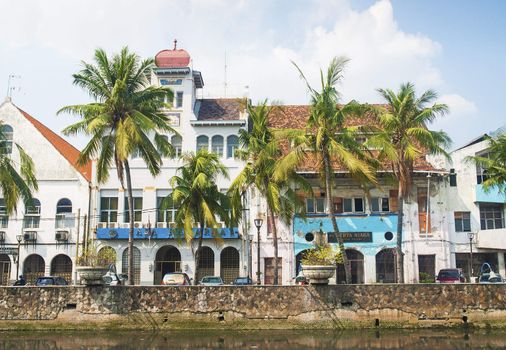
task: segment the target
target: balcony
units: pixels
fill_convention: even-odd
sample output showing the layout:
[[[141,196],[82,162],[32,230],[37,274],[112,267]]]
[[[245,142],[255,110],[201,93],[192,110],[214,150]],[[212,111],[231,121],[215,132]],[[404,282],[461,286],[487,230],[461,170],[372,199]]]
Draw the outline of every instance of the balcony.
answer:
[[[146,228],[134,228],[134,239],[137,240],[160,239],[179,239],[184,240],[184,236],[181,229],[171,228],[153,228],[149,230]],[[96,238],[102,240],[128,240],[129,232],[129,228],[97,228]],[[226,239],[235,239],[239,238],[239,232],[238,228],[221,228],[213,230],[205,228],[203,239],[210,239],[217,238]],[[197,229],[194,227],[194,237],[198,239]]]
[[[336,214],[338,228],[344,236],[344,242],[346,247],[354,246],[363,248],[362,250],[371,249],[375,251],[380,247],[386,247],[393,248],[396,244],[397,215],[390,213],[375,213],[371,214]],[[312,246],[314,241],[314,235],[320,231],[327,233],[327,241],[330,243],[337,243],[331,220],[325,215],[310,215],[305,220],[296,216],[293,223],[295,250],[297,255],[297,253]]]
[[[495,249],[506,249],[506,228],[500,228],[502,229],[482,230],[478,231],[476,238],[476,248]]]
[[[506,203],[506,194],[502,193],[501,194],[497,188],[492,188],[487,194],[484,190],[482,184],[477,184],[476,187],[476,202],[502,203]]]

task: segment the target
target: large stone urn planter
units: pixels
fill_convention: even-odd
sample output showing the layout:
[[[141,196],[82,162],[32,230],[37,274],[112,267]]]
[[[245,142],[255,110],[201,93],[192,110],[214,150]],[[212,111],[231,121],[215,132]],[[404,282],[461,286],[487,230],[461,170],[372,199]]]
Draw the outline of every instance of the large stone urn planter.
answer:
[[[104,266],[76,266],[76,270],[80,277],[81,284],[90,285],[100,285],[104,284],[102,277],[108,272],[109,268]]]
[[[304,276],[309,280],[310,284],[326,285],[329,283],[329,279],[335,274],[336,267],[332,265],[302,265],[302,271]]]

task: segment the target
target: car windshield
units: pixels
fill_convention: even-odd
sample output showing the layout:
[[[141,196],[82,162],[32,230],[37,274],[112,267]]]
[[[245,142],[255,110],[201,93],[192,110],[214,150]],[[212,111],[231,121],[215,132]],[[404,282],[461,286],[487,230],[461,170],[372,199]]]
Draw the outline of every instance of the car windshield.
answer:
[[[220,283],[222,282],[220,277],[205,277],[202,279],[202,283]]]
[[[248,278],[237,278],[235,281],[235,283],[248,283]]]
[[[184,275],[180,274],[169,274],[171,275],[167,275],[164,277],[164,281],[165,283],[176,284],[183,284],[185,280],[184,277]]]
[[[54,282],[53,278],[40,278],[36,281],[36,285],[40,286],[47,285],[53,285],[54,283]]]
[[[439,279],[446,278],[452,278],[459,279],[460,277],[459,271],[457,270],[442,270],[444,271],[440,271],[438,277]]]

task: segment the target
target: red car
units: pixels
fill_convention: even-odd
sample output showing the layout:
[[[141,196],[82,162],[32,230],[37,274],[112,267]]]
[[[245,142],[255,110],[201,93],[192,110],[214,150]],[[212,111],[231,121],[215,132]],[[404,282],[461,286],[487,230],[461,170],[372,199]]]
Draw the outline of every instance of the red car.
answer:
[[[448,269],[441,269],[438,274],[436,278],[436,283],[463,283],[465,282],[465,278],[460,268],[450,268]]]

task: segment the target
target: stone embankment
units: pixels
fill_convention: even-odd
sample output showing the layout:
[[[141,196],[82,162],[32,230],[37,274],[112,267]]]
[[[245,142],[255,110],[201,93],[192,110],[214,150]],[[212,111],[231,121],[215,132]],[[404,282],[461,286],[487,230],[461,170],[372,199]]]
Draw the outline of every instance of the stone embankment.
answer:
[[[382,285],[295,286],[249,286],[193,287],[131,286],[99,287],[0,287],[0,329],[25,328],[63,328],[74,329],[103,327],[122,328],[329,328],[457,326],[506,326],[506,286],[466,284],[444,285],[432,284],[420,285]]]

